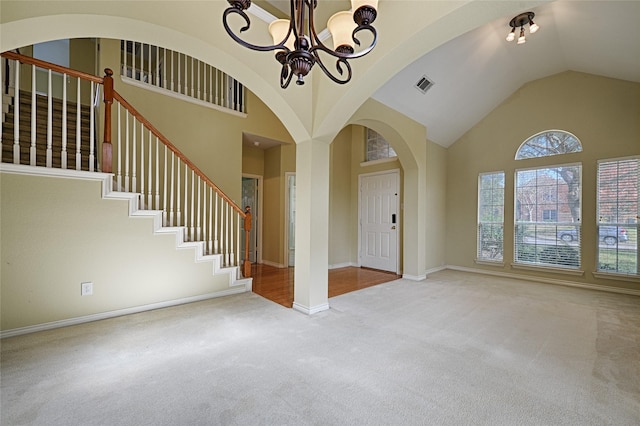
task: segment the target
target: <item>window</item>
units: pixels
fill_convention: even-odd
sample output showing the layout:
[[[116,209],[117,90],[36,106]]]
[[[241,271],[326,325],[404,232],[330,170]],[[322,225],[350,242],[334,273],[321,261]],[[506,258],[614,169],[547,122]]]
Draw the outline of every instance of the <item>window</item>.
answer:
[[[552,130],[539,133],[527,139],[520,147],[517,152],[515,159],[518,160],[530,158],[536,158],[576,152],[582,152],[582,147],[580,141],[572,134],[568,132],[560,130]]]
[[[639,197],[638,184],[640,177],[639,169],[640,157],[613,160],[603,160],[598,163],[597,199],[598,230],[597,271],[603,272],[638,275],[639,271],[638,263],[638,233]]]
[[[478,217],[477,260],[488,261],[502,262],[503,258],[504,203],[504,172],[497,172],[493,173],[481,173],[478,180]]]
[[[371,161],[396,157],[397,155],[393,149],[385,139],[378,133],[371,129],[367,128],[366,158],[366,161]]]
[[[558,166],[516,170],[515,207],[515,246],[514,263],[523,264],[578,269],[580,264],[581,227],[580,223],[581,205],[581,164],[569,164]]]

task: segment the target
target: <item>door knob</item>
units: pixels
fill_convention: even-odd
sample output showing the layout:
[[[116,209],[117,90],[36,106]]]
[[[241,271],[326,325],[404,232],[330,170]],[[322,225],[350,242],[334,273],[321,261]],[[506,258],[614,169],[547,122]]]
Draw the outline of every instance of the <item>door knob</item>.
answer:
[[[395,230],[396,228],[395,224],[394,226],[391,227],[392,230]]]

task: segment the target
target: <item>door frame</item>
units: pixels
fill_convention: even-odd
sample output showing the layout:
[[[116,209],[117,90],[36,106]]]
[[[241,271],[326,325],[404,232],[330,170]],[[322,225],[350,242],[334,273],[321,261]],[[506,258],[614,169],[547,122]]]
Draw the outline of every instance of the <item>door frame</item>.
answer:
[[[290,197],[289,178],[292,176],[296,176],[296,172],[285,172],[285,193],[284,222],[284,245],[283,251],[284,253],[283,262],[284,268],[296,265],[289,265],[289,225],[290,217],[289,213],[290,209]]]
[[[358,267],[362,267],[362,207],[362,180],[367,177],[379,175],[392,174],[397,174],[397,180],[396,178],[397,185],[396,190],[398,195],[396,198],[397,225],[396,253],[396,274],[401,275],[402,268],[400,262],[400,246],[402,231],[402,215],[400,198],[402,198],[400,176],[400,168],[375,172],[358,174]]]
[[[257,199],[258,213],[256,219],[256,224],[258,232],[256,234],[257,241],[256,242],[256,251],[257,249],[256,263],[261,264],[263,260],[262,256],[263,228],[263,176],[245,173],[242,173],[242,178],[256,179],[257,181],[258,201]],[[245,206],[241,206],[243,212]]]

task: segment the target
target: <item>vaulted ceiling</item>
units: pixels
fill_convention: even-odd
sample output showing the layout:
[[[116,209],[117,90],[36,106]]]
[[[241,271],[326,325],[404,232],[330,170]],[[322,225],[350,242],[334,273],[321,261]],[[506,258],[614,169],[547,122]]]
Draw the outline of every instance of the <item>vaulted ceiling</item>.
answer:
[[[535,14],[534,21],[541,27],[537,33],[529,35],[526,28],[527,42],[522,45],[504,40],[510,29],[508,24],[513,16],[505,16],[462,35],[432,50],[398,73],[374,94],[373,98],[425,125],[429,139],[445,147],[449,146],[522,85],[528,82],[568,70],[594,74],[619,79],[640,82],[640,1],[596,1],[556,0],[531,9]],[[415,85],[424,75],[435,83],[425,94],[416,89]],[[276,6],[288,9],[288,1],[273,0]],[[340,10],[340,2],[326,2],[334,5],[333,9]],[[382,1],[380,14],[385,11]]]

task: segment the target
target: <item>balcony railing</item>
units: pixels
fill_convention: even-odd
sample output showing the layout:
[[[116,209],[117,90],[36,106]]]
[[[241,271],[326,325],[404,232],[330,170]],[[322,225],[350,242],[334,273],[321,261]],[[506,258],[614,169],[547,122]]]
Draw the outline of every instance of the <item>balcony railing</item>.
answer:
[[[168,49],[144,43],[122,40],[121,45],[121,63],[120,74],[124,81],[128,80],[152,89],[164,91],[191,101],[213,107],[242,113],[246,113],[246,93],[243,85],[230,76],[208,64],[188,55]]]

